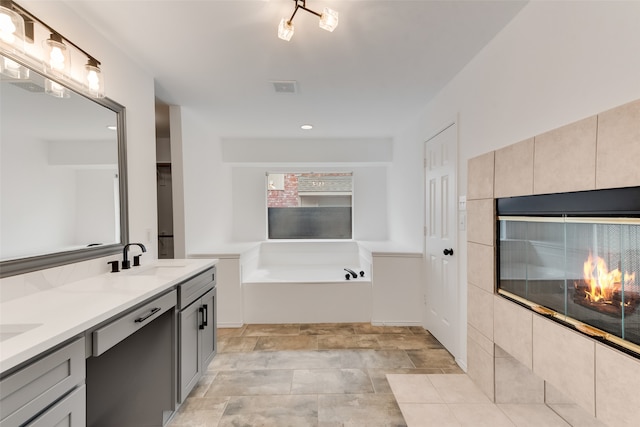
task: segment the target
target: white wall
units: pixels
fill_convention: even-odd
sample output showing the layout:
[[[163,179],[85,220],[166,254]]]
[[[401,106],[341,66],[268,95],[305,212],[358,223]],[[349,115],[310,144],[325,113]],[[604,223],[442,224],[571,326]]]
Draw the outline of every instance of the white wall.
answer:
[[[72,41],[100,60],[105,79],[106,96],[126,107],[126,120],[128,171],[129,232],[131,241],[145,243],[149,251],[148,257],[155,257],[157,253],[157,244],[155,150],[155,102],[154,83],[152,74],[142,69],[131,59],[123,54],[120,49],[109,41],[109,35],[100,35],[90,24],[83,21],[66,5],[60,1],[24,0],[19,3],[48,24],[62,33],[64,37]]]
[[[183,107],[181,111],[182,117],[182,133],[184,172],[185,226],[186,254],[201,253],[211,253],[212,246],[223,243],[231,242],[231,226],[233,215],[231,207],[232,200],[231,167],[222,162],[222,153],[219,139],[211,136],[207,128],[206,121],[190,108]]]
[[[48,142],[23,138],[20,144],[3,144],[0,168],[0,181],[1,185],[0,200],[2,207],[1,225],[3,245],[0,249],[0,257],[4,259],[49,252],[74,245],[75,216],[76,211],[68,206],[76,206],[76,179],[75,170],[50,166],[48,159]],[[25,187],[33,190],[25,192]]]
[[[624,103],[640,98],[640,2],[544,2],[532,1],[426,106],[396,141],[396,159],[411,159],[422,155],[422,143],[454,118],[458,117],[459,139],[459,195],[466,195],[466,165],[469,158],[522,140]],[[400,222],[400,215],[410,206],[400,201],[411,199],[403,191],[419,179],[416,167],[423,168],[414,161],[405,168],[394,162],[390,192],[393,202],[390,209],[391,222],[400,226],[393,228],[393,236],[420,235],[422,224]],[[466,233],[462,231],[459,235],[459,271],[460,295],[466,296]],[[414,201],[410,202],[414,210],[424,205],[416,185]],[[461,300],[462,325],[466,325],[466,300]],[[466,349],[466,330],[460,337],[462,349]]]
[[[116,197],[117,169],[106,170],[98,169],[81,169],[75,171],[76,207],[77,217],[75,223],[75,243],[85,245],[92,243],[113,243],[120,234],[115,232],[119,229],[115,221],[119,221],[119,213],[116,209]]]
[[[195,112],[183,107],[183,129],[186,235],[187,254],[210,253],[231,243],[261,241],[266,240],[266,205],[265,172],[354,172],[354,238],[360,240],[386,240],[388,236],[388,167],[392,158],[392,144],[390,139],[354,140],[276,140],[268,139],[223,141],[208,135],[206,122]]]

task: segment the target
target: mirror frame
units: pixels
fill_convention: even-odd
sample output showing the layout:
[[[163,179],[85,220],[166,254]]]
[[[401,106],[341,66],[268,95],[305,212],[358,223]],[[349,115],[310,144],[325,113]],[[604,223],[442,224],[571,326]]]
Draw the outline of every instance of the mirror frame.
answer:
[[[108,98],[92,98],[83,93],[81,86],[70,80],[63,80],[49,75],[38,69],[35,62],[31,64],[20,57],[0,49],[0,54],[13,60],[35,72],[66,87],[77,95],[82,96],[116,113],[118,149],[118,165],[120,218],[120,243],[115,243],[67,251],[56,252],[39,255],[0,261],[0,278],[12,276],[106,256],[122,252],[124,245],[128,243],[129,230],[128,225],[127,161],[126,150],[126,132],[125,107]]]

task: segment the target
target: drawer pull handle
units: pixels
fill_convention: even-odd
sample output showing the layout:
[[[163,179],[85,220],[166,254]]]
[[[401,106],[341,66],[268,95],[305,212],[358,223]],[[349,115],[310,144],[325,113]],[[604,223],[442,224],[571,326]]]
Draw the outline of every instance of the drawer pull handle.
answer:
[[[161,310],[161,308],[157,307],[155,308],[154,308],[145,316],[135,319],[135,323],[139,323],[143,322]]]
[[[203,326],[208,326],[208,306],[209,305],[205,304],[203,306],[204,311],[203,316]]]
[[[202,306],[198,308],[198,310],[201,315],[201,321],[199,325],[199,329],[201,330],[205,328],[205,308]]]

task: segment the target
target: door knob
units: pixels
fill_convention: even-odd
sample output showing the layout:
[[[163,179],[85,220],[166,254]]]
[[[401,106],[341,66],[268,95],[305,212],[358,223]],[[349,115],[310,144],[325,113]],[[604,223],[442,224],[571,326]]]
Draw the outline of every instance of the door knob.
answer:
[[[444,249],[443,254],[446,255],[452,256],[454,252],[452,248],[448,248],[450,249]]]

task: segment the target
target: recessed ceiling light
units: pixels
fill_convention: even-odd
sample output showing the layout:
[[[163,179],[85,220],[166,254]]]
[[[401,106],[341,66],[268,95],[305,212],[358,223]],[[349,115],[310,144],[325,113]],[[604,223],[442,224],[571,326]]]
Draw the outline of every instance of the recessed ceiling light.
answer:
[[[115,131],[116,129],[117,131],[117,126],[113,125],[109,125],[105,127],[107,127],[107,129]]]
[[[310,124],[305,124],[301,126],[301,129],[305,130],[309,130],[313,129],[313,126]]]

